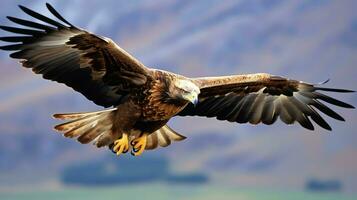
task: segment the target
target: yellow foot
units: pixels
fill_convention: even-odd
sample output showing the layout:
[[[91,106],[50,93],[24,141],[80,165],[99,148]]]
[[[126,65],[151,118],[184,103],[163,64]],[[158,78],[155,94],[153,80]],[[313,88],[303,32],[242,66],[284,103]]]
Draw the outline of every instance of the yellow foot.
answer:
[[[114,144],[113,150],[118,156],[123,153],[126,153],[129,149],[129,143],[128,136],[127,134],[123,134],[121,138],[115,141]]]
[[[133,139],[131,143],[132,147],[132,151],[131,154],[135,156],[137,156],[141,155],[144,151],[146,146],[147,140],[147,134],[144,133],[143,135],[139,137],[134,139],[134,141]]]

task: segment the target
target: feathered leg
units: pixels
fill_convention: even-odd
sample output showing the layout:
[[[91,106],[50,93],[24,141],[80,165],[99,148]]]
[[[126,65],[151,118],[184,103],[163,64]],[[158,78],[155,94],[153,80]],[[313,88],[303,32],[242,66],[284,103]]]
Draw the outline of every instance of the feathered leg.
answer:
[[[129,151],[129,138],[131,134],[134,125],[141,114],[141,109],[134,102],[129,99],[129,100],[124,103],[119,105],[115,114],[114,119],[113,125],[113,129],[115,133],[119,133],[120,134],[116,136],[116,140],[113,142],[112,151],[116,153],[118,156]]]

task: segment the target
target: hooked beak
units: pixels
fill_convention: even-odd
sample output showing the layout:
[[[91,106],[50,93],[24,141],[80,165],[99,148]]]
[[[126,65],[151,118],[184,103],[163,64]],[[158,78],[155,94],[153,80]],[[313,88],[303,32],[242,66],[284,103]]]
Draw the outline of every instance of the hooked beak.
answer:
[[[189,102],[196,106],[199,102],[199,96],[198,98],[199,92],[193,91],[189,93],[186,93],[182,94],[181,98],[182,98],[188,102]]]
[[[198,98],[198,94],[194,93],[190,96],[190,102],[195,106],[196,106],[199,100]]]
[[[198,97],[197,95],[195,99],[194,99],[192,103],[193,103],[195,107],[198,103]]]

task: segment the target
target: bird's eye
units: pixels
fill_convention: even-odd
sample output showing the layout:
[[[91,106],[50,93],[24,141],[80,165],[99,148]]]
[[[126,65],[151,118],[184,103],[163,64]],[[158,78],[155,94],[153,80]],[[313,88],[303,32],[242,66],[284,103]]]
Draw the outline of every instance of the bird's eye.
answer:
[[[187,93],[187,91],[181,88],[177,87],[178,90],[182,93]]]
[[[184,93],[188,94],[192,92],[185,90],[184,91],[183,89]]]

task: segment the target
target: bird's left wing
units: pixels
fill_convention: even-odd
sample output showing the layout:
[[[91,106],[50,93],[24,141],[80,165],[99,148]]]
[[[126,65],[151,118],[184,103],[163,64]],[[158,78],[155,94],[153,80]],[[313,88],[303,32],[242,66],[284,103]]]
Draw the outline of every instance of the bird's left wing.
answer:
[[[20,59],[24,67],[31,68],[36,74],[42,74],[44,78],[66,84],[68,86],[81,93],[90,100],[101,106],[109,107],[118,104],[124,96],[128,94],[133,88],[142,86],[147,80],[150,75],[147,68],[141,63],[109,39],[88,32],[82,29],[76,27],[64,19],[50,4],[46,4],[48,9],[58,20],[54,20],[20,5],[20,8],[27,14],[39,21],[37,22],[12,17],[8,17],[9,20],[25,28],[19,27],[0,26],[0,29],[13,33],[20,34],[8,37],[1,37],[0,40],[13,43],[13,44],[0,47],[1,50],[16,51],[9,55],[13,58]]]
[[[349,90],[329,88],[324,88],[319,86],[268,74],[252,74],[248,75],[241,75],[217,77],[208,77],[192,79],[200,88],[199,103],[195,106],[190,104],[177,115],[182,116],[195,116],[215,117],[219,120],[227,120],[232,122],[257,124],[261,122],[265,124],[273,124],[279,116],[281,120],[287,124],[291,124],[296,121],[304,127],[313,131],[314,127],[309,119],[311,119],[319,125],[327,130],[331,130],[330,126],[320,115],[317,110],[335,119],[343,121],[344,119],[334,111],[322,103],[322,101],[338,106],[346,108],[353,108],[353,106],[328,96],[318,91],[335,92],[354,92]]]

